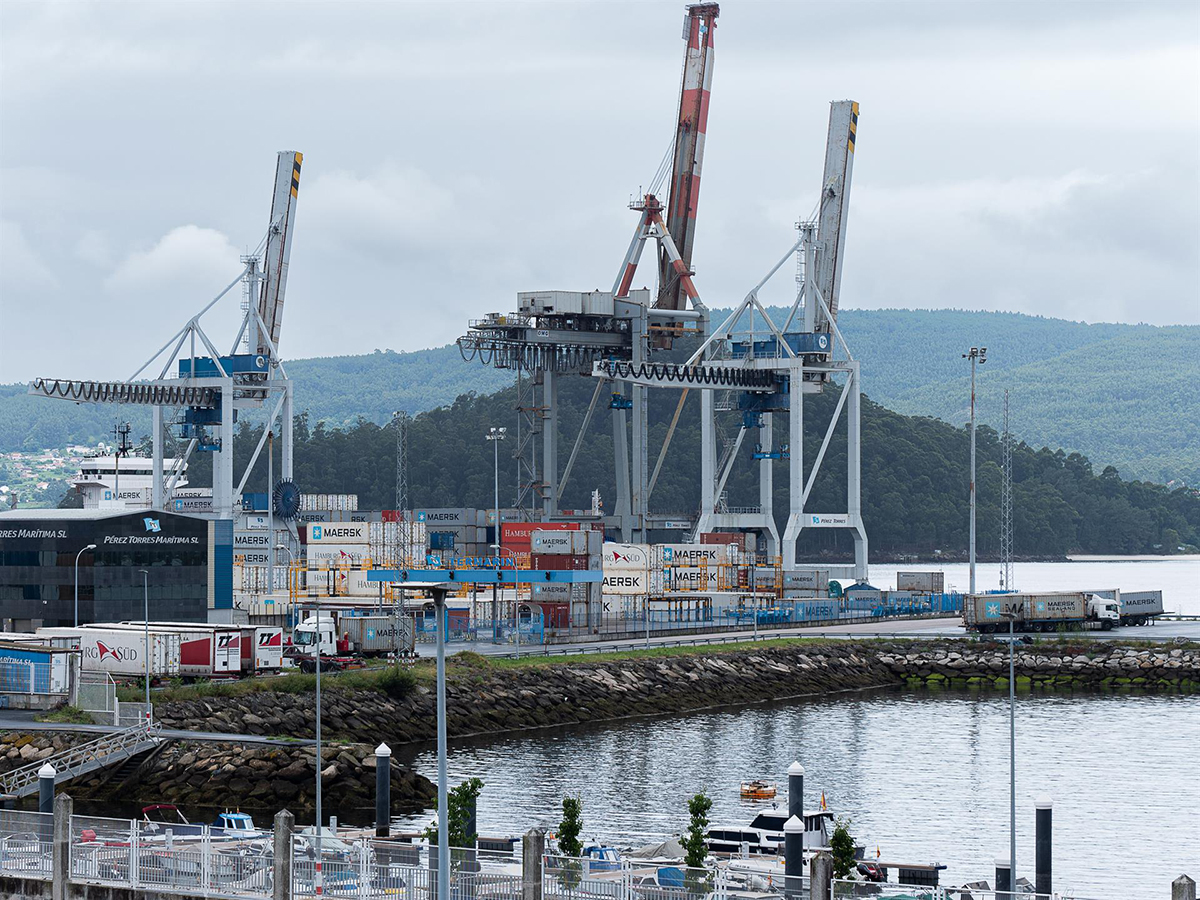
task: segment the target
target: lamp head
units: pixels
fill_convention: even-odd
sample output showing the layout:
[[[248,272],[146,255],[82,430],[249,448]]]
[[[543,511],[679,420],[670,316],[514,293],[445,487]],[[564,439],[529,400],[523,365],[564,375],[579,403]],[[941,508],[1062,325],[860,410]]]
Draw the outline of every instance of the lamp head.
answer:
[[[93,544],[89,544],[83,549],[86,550],[93,550],[97,548],[97,545]]]

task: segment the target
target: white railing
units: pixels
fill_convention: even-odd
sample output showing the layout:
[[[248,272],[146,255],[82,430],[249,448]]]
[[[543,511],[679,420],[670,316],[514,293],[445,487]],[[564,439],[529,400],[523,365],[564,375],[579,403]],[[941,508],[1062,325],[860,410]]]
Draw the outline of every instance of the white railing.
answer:
[[[11,876],[49,879],[51,875],[53,822],[53,814],[14,810],[0,810],[0,873]]]
[[[56,782],[61,782],[123,760],[154,745],[159,739],[159,726],[140,724],[73,747],[54,755],[0,775],[0,793],[24,796],[38,789],[38,772],[47,762],[54,766],[57,774]]]
[[[707,900],[723,900],[748,891],[761,892],[761,886],[745,884],[742,878],[723,869],[705,868],[691,868],[671,862],[661,862],[625,858],[619,861],[594,858],[577,858],[548,855],[542,861],[543,900]]]
[[[1086,897],[1072,893],[1035,894],[1031,891],[998,892],[989,888],[944,886],[927,887],[873,883],[835,879],[832,883],[832,900],[849,900],[853,898],[871,898],[875,900],[1092,900]]]

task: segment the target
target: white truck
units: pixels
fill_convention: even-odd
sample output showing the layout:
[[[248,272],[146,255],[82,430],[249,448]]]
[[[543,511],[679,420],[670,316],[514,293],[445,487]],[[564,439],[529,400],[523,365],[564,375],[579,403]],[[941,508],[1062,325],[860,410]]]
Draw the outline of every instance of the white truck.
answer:
[[[1097,596],[1116,602],[1119,607],[1120,619],[1119,624],[1123,626],[1136,625],[1144,625],[1152,622],[1154,618],[1164,613],[1162,591],[1123,591],[1119,589],[1107,589],[1090,592]]]

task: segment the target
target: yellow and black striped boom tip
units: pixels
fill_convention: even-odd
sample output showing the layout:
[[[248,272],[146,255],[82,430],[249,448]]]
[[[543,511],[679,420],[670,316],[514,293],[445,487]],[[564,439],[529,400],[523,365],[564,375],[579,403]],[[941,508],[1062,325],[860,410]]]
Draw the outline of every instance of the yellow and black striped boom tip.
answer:
[[[303,154],[295,151],[293,159],[293,167],[291,183],[291,193],[292,197],[297,197],[299,184],[300,175],[303,158]]]
[[[848,142],[849,150],[852,154],[855,149],[856,131],[859,113],[859,106],[858,102],[852,102],[851,107],[851,117],[849,129],[849,135]]]

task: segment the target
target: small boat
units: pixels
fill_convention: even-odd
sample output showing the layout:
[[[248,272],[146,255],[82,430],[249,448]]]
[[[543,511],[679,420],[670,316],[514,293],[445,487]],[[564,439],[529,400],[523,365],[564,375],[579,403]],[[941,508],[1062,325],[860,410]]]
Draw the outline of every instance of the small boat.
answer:
[[[761,780],[741,781],[740,790],[741,799],[762,800],[773,799],[776,795],[776,786],[774,783]]]

